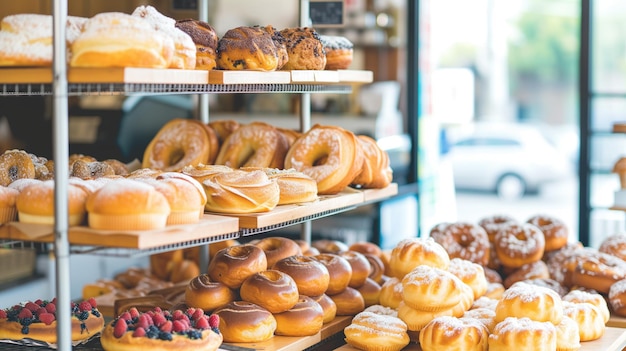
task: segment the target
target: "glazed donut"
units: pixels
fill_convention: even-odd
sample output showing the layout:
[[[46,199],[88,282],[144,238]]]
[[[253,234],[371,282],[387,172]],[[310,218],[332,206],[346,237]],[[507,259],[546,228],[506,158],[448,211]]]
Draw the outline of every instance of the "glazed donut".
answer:
[[[292,255],[276,262],[271,268],[285,273],[292,277],[297,285],[299,294],[307,296],[318,296],[323,294],[327,291],[330,281],[330,275],[328,270],[324,264],[312,257],[301,255]]]
[[[226,139],[221,146],[215,164],[228,166],[235,169],[243,167],[262,167],[283,169],[286,154],[289,147],[288,142],[284,135],[274,127],[264,122],[254,122],[241,126],[232,132]]]
[[[27,152],[20,150],[7,150],[0,157],[0,186],[7,186],[16,180],[24,178],[31,179],[35,179],[35,168],[32,159]]]
[[[364,155],[359,145],[358,138],[351,132],[342,128],[333,126],[324,126],[317,124],[310,129],[292,145],[286,155],[284,167],[287,169],[291,168],[304,173],[316,180],[319,194],[330,195],[338,193],[348,186],[360,172],[364,161]]]
[[[174,264],[180,262],[184,259],[182,250],[173,250],[150,255],[149,260],[149,265],[150,273],[155,276],[155,277],[165,281],[169,280],[173,269]]]
[[[366,307],[379,304],[380,300],[381,285],[376,282],[370,278],[367,278],[364,283],[360,287],[356,288],[362,296],[364,300],[365,306]]]
[[[299,337],[314,335],[320,331],[324,323],[324,311],[319,303],[307,296],[300,296],[296,304],[289,310],[279,313],[274,313],[277,324],[275,335]]]
[[[208,272],[211,280],[221,282],[232,289],[239,289],[244,280],[256,273],[267,270],[267,260],[265,254],[262,249],[256,246],[248,244],[241,244],[232,246],[219,250],[209,263]]]
[[[210,158],[211,152],[214,152],[217,147],[217,138],[214,134],[211,136],[204,124],[196,120],[176,118],[169,121],[164,125],[161,128],[150,142],[146,148],[143,156],[142,167],[167,171],[181,171],[185,166],[211,163]]]
[[[403,291],[402,284],[401,280],[395,277],[391,277],[391,278],[384,282],[385,283],[381,286],[381,290],[379,296],[379,304],[383,306],[388,308],[397,309],[400,304],[403,300]]]
[[[290,309],[298,302],[299,297],[298,288],[294,280],[288,274],[275,270],[270,270],[261,271],[254,274],[245,279],[240,288],[240,295],[242,300],[254,303],[264,308],[272,313],[280,313]]]
[[[430,236],[437,242],[444,247],[448,253],[450,258],[461,258],[484,266],[489,262],[490,246],[489,240],[486,232],[480,225],[458,222],[447,225],[442,231],[431,231]]]
[[[265,172],[259,170],[253,171],[234,170],[229,172],[216,173],[209,176],[201,182],[208,198],[204,209],[211,212],[224,213],[253,213],[266,212],[270,211],[276,207],[280,198],[280,190],[276,181],[268,178]]]
[[[621,279],[623,280],[618,281],[611,285],[608,295],[608,302],[610,306],[613,313],[619,316],[626,317],[626,279]]]
[[[547,252],[559,249],[566,245],[568,241],[568,231],[566,225],[560,220],[554,217],[546,215],[535,215],[527,220],[527,222],[536,226],[543,232],[545,239],[545,251]]]
[[[224,342],[241,343],[261,342],[268,340],[273,337],[277,326],[276,320],[272,313],[257,305],[246,301],[234,301],[214,311],[220,318],[220,331],[223,336]]]
[[[371,271],[371,267],[366,257],[362,254],[358,252],[352,251],[347,251],[337,254],[346,259],[350,264],[352,268],[352,274],[350,279],[349,286],[356,289],[360,288],[365,282],[369,275]]]
[[[496,235],[494,244],[497,256],[504,266],[512,268],[516,268],[528,263],[532,263],[541,259],[544,253],[545,245],[545,238],[543,233],[534,225],[527,223],[510,223],[502,228]]]
[[[287,138],[289,147],[302,135],[302,133],[296,130],[287,128],[275,127]]]
[[[336,316],[353,316],[364,310],[365,306],[365,302],[363,296],[355,289],[347,286],[344,290],[339,293],[329,296],[335,303],[337,307]]]
[[[355,178],[351,184],[352,185],[357,188],[370,189],[379,189],[387,187],[391,182],[393,178],[393,172],[390,166],[389,156],[386,151],[382,150],[374,139],[365,135],[358,135],[357,138],[364,155],[364,160],[362,170]]]
[[[502,227],[507,225],[511,223],[518,223],[515,219],[507,215],[494,215],[488,217],[482,218],[478,223],[486,232],[491,243],[495,243],[495,237]]]
[[[626,278],[626,262],[623,260],[614,256],[591,249],[576,251],[574,255],[570,257],[570,261],[575,268],[571,272],[571,285],[592,289],[598,292],[605,294],[609,292],[611,285],[618,281]]]
[[[331,296],[339,293],[347,288],[351,280],[352,272],[352,267],[346,258],[336,255],[337,254],[323,253],[312,257],[325,265],[329,273],[329,284],[325,294]]]
[[[186,287],[185,292],[185,302],[189,307],[200,308],[206,312],[210,312],[231,302],[236,300],[237,296],[235,292],[222,283],[211,280],[208,274],[201,274],[192,279]]]
[[[266,255],[268,268],[273,268],[276,262],[288,257],[302,254],[300,247],[294,240],[283,237],[267,237],[253,243],[254,245],[262,249]]]
[[[532,279],[546,279],[550,278],[550,275],[547,264],[544,261],[541,260],[525,264],[518,268],[513,271],[512,273],[508,274],[504,280],[503,284],[505,288],[508,288],[518,281],[522,281]]]
[[[389,260],[389,264],[392,275],[400,279],[419,265],[428,265],[445,270],[449,267],[450,258],[445,248],[431,238],[411,238],[402,240],[392,249]]]
[[[348,251],[349,249],[348,245],[340,241],[336,240],[324,239],[319,239],[321,240],[316,240],[311,243],[312,247],[317,249],[321,253],[328,253],[337,254],[341,252]]]
[[[623,260],[626,260],[626,235],[622,234],[616,234],[609,236],[603,240],[598,248],[598,251],[615,256]]]
[[[551,278],[555,280],[565,287],[569,287],[572,285],[571,278],[572,273],[575,269],[576,263],[574,259],[578,254],[578,250],[586,251],[587,249],[583,247],[581,243],[569,243],[561,249],[546,253],[544,259],[547,263]]]
[[[315,301],[323,308],[324,314],[323,320],[324,324],[328,323],[334,320],[336,316],[337,307],[334,301],[326,294],[321,295],[312,297],[311,298]]]

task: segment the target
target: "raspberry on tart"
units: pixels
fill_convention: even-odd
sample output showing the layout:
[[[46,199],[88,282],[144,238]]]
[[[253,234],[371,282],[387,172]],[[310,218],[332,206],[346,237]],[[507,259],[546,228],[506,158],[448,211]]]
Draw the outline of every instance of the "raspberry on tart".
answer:
[[[157,351],[182,350],[216,351],[222,343],[223,337],[219,330],[219,317],[215,315],[205,315],[202,309],[189,308],[185,310],[163,310],[158,307],[146,312],[140,312],[134,307],[122,313],[106,326],[101,336],[101,344],[104,350],[126,351],[145,350]]]
[[[50,301],[44,300],[29,301],[25,303],[18,304],[6,309],[0,310],[0,339],[16,340],[29,339],[53,344],[57,343],[57,305],[56,298]],[[101,332],[104,327],[104,318],[97,308],[97,304],[94,298],[89,300],[71,304],[72,341],[84,341]]]

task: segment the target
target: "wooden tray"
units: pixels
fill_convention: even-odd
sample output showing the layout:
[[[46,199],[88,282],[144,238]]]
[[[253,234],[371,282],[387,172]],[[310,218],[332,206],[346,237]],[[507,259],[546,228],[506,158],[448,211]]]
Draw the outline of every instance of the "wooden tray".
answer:
[[[123,248],[144,249],[195,240],[204,239],[230,233],[234,233],[239,230],[238,219],[233,217],[205,214],[199,223],[193,224],[170,226],[160,230],[134,231],[104,231],[91,229],[87,227],[73,227],[69,229],[68,237],[70,244]],[[41,242],[50,242],[54,241],[53,227],[48,225],[41,225],[12,222],[7,225],[9,230],[0,231],[1,238],[8,239]]]
[[[357,190],[347,189],[336,195],[330,195],[320,196],[319,200],[307,203],[288,205],[281,205],[270,211],[262,213],[240,214],[222,214],[226,216],[233,216],[238,218],[240,228],[255,229],[271,226],[317,214],[325,211],[338,209],[352,206],[363,203],[364,197],[363,192]]]
[[[343,329],[351,323],[352,317],[350,316],[339,316],[329,323],[324,325],[321,331],[315,335],[304,337],[293,337],[275,336],[265,342],[255,343],[228,343],[226,344],[255,350],[276,351],[300,351],[312,346],[333,335],[343,331]]]
[[[238,71],[216,70],[209,71],[209,84],[287,84],[291,82],[291,76],[289,71],[271,71],[267,72],[261,71]]]
[[[620,351],[626,347],[626,329],[611,327],[607,327],[604,336],[599,339],[593,341],[581,342],[581,347],[578,351]],[[422,351],[421,347],[416,343],[412,343],[403,349],[403,351]],[[358,349],[349,345],[345,345],[335,350],[339,351],[358,351]]]

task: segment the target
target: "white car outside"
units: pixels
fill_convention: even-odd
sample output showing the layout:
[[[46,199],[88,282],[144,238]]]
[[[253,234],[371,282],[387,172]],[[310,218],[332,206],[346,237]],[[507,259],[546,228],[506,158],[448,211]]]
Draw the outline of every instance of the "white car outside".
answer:
[[[542,184],[570,177],[574,174],[573,164],[566,155],[560,152],[536,129],[530,126],[515,124],[498,125],[484,124],[475,124],[470,132],[451,136],[450,148],[445,156],[452,166],[454,182],[456,190],[471,190],[492,191],[504,198],[518,198],[526,194],[537,191]]]

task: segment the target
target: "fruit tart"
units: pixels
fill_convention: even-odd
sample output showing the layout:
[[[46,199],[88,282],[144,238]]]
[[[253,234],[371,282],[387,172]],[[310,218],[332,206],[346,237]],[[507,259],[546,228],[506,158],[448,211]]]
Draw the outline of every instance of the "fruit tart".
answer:
[[[189,308],[185,310],[164,310],[159,307],[141,313],[137,308],[133,307],[122,313],[107,325],[101,335],[101,345],[105,351],[129,351],[148,350],[153,351],[186,350],[213,351],[218,349],[222,342],[223,338],[219,330],[219,315],[205,315],[202,309]]]
[[[40,300],[18,304],[6,309],[0,309],[0,339],[18,340],[29,339],[53,344],[57,343],[57,305],[56,298],[50,301]],[[101,332],[104,327],[104,318],[98,310],[95,299],[91,299],[78,303],[71,302],[71,329],[72,341],[77,342],[84,341]]]

